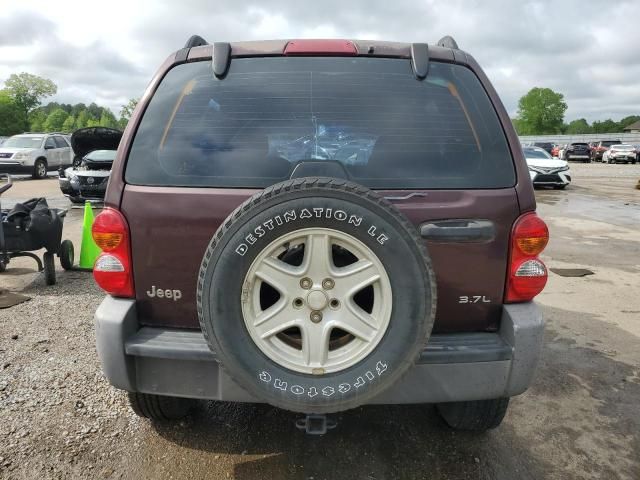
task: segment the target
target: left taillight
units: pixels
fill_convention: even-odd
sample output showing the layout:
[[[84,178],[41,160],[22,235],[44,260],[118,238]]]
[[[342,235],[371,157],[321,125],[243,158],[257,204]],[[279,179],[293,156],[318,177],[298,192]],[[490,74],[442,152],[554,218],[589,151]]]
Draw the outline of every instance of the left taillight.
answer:
[[[110,208],[106,208],[95,218],[92,228],[92,235],[95,242],[102,251],[95,263],[93,271],[94,278],[99,287],[111,295],[118,297],[134,298],[135,294],[133,279],[129,230],[127,222],[123,215],[117,210]]]
[[[512,226],[509,267],[505,296],[505,303],[513,303],[529,301],[541,292],[546,284],[548,275],[546,267],[538,257],[547,245],[549,238],[548,227],[542,219],[532,212],[520,216]]]

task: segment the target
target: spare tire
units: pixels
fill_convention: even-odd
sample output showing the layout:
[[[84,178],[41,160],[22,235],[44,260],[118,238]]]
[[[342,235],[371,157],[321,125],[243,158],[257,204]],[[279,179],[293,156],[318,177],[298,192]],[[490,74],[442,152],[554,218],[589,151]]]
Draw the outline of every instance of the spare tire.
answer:
[[[366,188],[347,181],[324,178],[301,178],[277,184],[258,193],[245,202],[224,221],[209,244],[200,268],[197,291],[199,321],[209,346],[226,372],[255,398],[281,408],[304,413],[329,413],[349,409],[368,402],[395,383],[414,363],[428,340],[435,316],[436,294],[435,276],[424,244],[413,225],[387,201]]]

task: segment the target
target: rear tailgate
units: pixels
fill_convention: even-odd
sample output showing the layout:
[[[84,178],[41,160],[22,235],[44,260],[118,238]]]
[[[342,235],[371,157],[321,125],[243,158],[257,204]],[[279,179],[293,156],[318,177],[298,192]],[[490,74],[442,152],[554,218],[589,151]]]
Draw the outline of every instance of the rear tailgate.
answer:
[[[343,176],[386,195],[418,228],[424,223],[445,220],[483,220],[495,228],[491,238],[473,242],[428,242],[438,281],[438,307],[435,331],[479,331],[497,328],[501,311],[511,227],[519,214],[516,168],[502,122],[509,122],[501,106],[499,119],[485,78],[463,65],[431,61],[427,79],[416,81],[409,59],[387,58],[267,57],[233,59],[223,81],[212,76],[211,61],[179,64],[165,75],[146,108],[132,143],[123,145],[129,156],[117,165],[126,184],[119,204],[131,227],[134,278],[140,318],[143,324],[198,328],[195,294],[199,266],[206,247],[219,225],[234,208],[259,189],[294,176],[311,163],[315,172],[325,164],[329,176]],[[523,158],[518,173],[532,189]],[[166,290],[180,290],[179,298],[163,295]]]
[[[256,190],[203,188],[169,188],[126,186],[121,209],[130,223],[131,232],[137,304],[140,321],[146,325],[193,328],[199,328],[196,307],[196,284],[198,271],[205,249],[219,225],[233,209],[252,194]],[[495,238],[488,242],[466,243],[447,243],[427,242],[437,276],[438,288],[438,306],[434,332],[479,331],[496,328],[500,317],[507,261],[510,228],[518,214],[517,196],[513,188],[493,190],[449,191],[418,191],[426,196],[411,197],[411,191],[386,191],[379,194],[395,198],[407,197],[406,200],[391,200],[417,227],[428,221],[448,219],[487,219],[495,225]],[[152,289],[181,290],[181,299],[151,297]]]

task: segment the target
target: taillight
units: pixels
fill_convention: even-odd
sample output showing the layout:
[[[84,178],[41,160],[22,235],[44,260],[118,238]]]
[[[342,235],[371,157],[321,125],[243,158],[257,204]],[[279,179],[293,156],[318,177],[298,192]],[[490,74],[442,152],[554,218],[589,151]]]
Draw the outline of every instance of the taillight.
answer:
[[[505,296],[505,303],[511,303],[528,301],[532,299],[542,291],[546,283],[548,275],[546,267],[538,257],[547,245],[549,238],[548,227],[542,219],[532,212],[523,215],[517,219],[512,228],[508,277]]]
[[[135,294],[133,282],[129,235],[129,229],[125,217],[118,211],[111,208],[105,208],[95,219],[92,228],[92,235],[95,242],[103,251],[97,259],[93,270],[94,278],[98,286],[113,296],[133,298]]]
[[[286,45],[283,52],[284,55],[332,55],[355,56],[358,52],[354,43],[346,40],[330,39],[301,39],[289,41]]]

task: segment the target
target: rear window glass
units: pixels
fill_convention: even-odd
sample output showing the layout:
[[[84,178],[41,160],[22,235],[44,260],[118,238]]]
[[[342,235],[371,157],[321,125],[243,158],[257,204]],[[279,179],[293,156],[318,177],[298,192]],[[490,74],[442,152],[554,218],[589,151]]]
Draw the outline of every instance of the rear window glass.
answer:
[[[178,65],[167,74],[152,99],[138,128],[127,162],[125,178],[128,183],[144,185],[233,187],[261,188],[297,175],[294,171],[300,164],[330,162],[326,167],[370,188],[498,188],[515,184],[513,161],[501,126],[489,98],[474,74],[463,66],[432,62],[427,79],[418,82],[413,75],[409,60],[372,58],[274,57],[234,59],[226,78],[219,80],[213,75],[210,61]]]
[[[53,137],[56,144],[57,148],[66,148],[70,146],[66,143],[66,141],[63,137],[55,136],[57,137]]]

